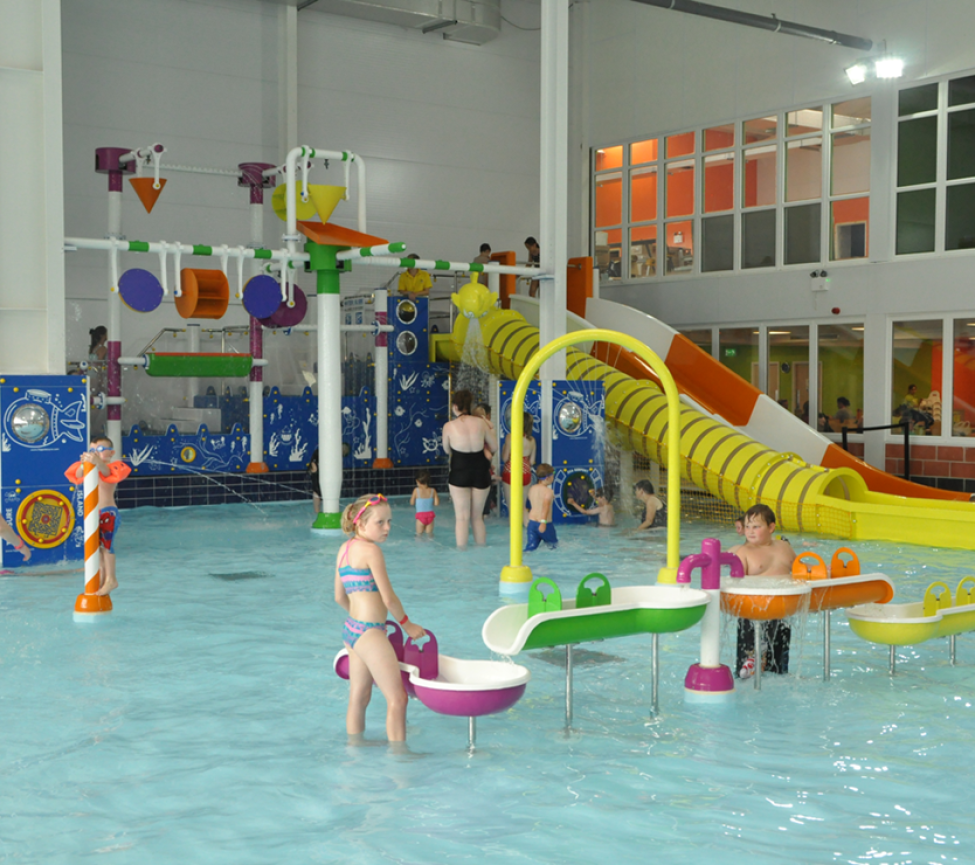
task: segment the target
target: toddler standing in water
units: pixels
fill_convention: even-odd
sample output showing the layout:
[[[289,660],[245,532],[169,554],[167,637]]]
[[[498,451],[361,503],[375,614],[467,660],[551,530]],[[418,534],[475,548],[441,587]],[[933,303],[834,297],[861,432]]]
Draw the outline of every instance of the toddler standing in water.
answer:
[[[439,506],[440,502],[437,491],[430,486],[431,476],[429,471],[423,470],[417,473],[415,480],[416,486],[412,494],[410,504],[416,507],[416,535],[419,536],[425,533],[432,536],[433,532],[435,515],[434,506]]]
[[[349,653],[349,672],[350,692],[347,716],[347,733],[358,738],[364,731],[366,709],[369,703],[374,682],[379,687],[387,701],[386,729],[389,742],[405,742],[407,699],[396,656],[387,636],[386,620],[390,613],[414,641],[426,634],[422,627],[410,621],[390,583],[383,554],[379,547],[387,538],[390,530],[391,512],[384,495],[363,496],[344,510],[342,518],[342,530],[353,537],[340,548],[337,558],[334,593],[336,601],[348,614],[341,634]]]

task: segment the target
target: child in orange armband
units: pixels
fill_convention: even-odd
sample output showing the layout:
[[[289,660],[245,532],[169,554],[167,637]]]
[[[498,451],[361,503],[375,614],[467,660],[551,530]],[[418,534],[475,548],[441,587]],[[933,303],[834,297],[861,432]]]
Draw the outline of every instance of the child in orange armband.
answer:
[[[83,480],[85,463],[93,464],[99,475],[99,533],[102,565],[100,573],[100,586],[96,595],[109,595],[117,586],[114,546],[115,534],[119,526],[119,514],[115,499],[115,486],[129,475],[131,468],[122,461],[112,461],[115,454],[113,442],[108,437],[99,436],[91,438],[90,449],[64,473],[70,483],[81,484]]]

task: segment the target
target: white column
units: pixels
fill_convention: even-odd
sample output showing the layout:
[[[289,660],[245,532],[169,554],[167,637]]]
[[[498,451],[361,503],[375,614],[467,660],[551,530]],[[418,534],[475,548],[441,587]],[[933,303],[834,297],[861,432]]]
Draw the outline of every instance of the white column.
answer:
[[[540,227],[539,241],[541,271],[554,274],[554,278],[542,280],[540,286],[540,341],[542,346],[565,334],[567,239],[568,60],[569,0],[542,0],[541,30]],[[540,374],[542,385],[542,460],[552,462],[551,380],[565,379],[565,352],[559,352],[543,364]]]
[[[317,293],[318,342],[319,346],[318,387],[318,417],[320,485],[322,494],[322,512],[316,521],[315,530],[330,534],[338,534],[342,530],[336,525],[330,525],[340,512],[343,455],[342,451],[341,418],[342,376],[340,336],[341,314],[340,294],[336,293]]]
[[[376,335],[374,351],[374,366],[376,405],[376,448],[374,468],[392,468],[388,454],[388,333],[383,332]],[[387,321],[388,297],[388,289],[382,288],[374,292],[374,308],[377,323],[385,325]]]
[[[261,471],[266,471],[263,458],[263,374],[248,382],[249,429],[250,441],[250,463],[247,469],[253,473],[261,466]],[[250,207],[251,217],[251,243],[256,248],[263,245],[263,203],[252,203]],[[259,275],[264,261],[254,258],[251,263],[251,276]],[[260,345],[263,358],[263,334],[258,334],[261,339],[250,338],[252,355],[255,345]],[[260,328],[261,324],[253,316],[249,316],[250,328]]]
[[[199,353],[200,349],[200,324],[196,323],[187,323],[188,345],[188,352],[193,353]],[[186,396],[188,407],[193,408],[194,404],[193,397],[199,393],[199,380],[196,376],[187,378],[187,394]]]
[[[116,342],[121,344],[121,299],[118,290],[118,286],[111,286],[107,298],[108,315],[107,326],[109,343]],[[108,191],[108,238],[118,239],[122,238],[121,210],[122,191]],[[119,410],[119,418],[112,419],[113,412],[109,409],[106,424],[106,433],[117,451],[121,454],[122,448],[122,427]],[[107,382],[109,373],[106,371],[104,378]]]

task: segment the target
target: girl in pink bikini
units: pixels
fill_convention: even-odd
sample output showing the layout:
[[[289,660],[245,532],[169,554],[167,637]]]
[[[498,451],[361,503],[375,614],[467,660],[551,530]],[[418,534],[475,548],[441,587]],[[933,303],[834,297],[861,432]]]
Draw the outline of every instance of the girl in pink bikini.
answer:
[[[411,498],[410,504],[416,507],[416,535],[419,536],[425,533],[432,536],[435,516],[434,507],[440,504],[438,493],[431,485],[431,476],[429,471],[423,470],[418,472],[415,479],[416,485]]]
[[[426,634],[422,627],[410,621],[390,583],[380,545],[388,538],[392,514],[384,495],[363,496],[345,509],[342,518],[342,530],[353,537],[339,549],[335,575],[335,600],[348,614],[343,627],[343,639],[349,652],[350,695],[347,716],[347,733],[358,738],[365,729],[365,713],[371,697],[373,684],[377,684],[387,701],[386,729],[389,742],[405,742],[407,698],[395,652],[387,637],[386,621],[390,613],[414,641]]]

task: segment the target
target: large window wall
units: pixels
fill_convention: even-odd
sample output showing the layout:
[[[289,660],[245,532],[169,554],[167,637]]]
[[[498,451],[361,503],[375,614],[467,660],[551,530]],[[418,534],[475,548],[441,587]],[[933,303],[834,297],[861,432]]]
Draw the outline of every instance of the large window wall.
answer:
[[[593,252],[603,280],[638,280],[811,264],[848,259],[865,259],[869,254],[869,194],[871,143],[871,98],[867,97],[802,108],[593,150],[592,227]]]

